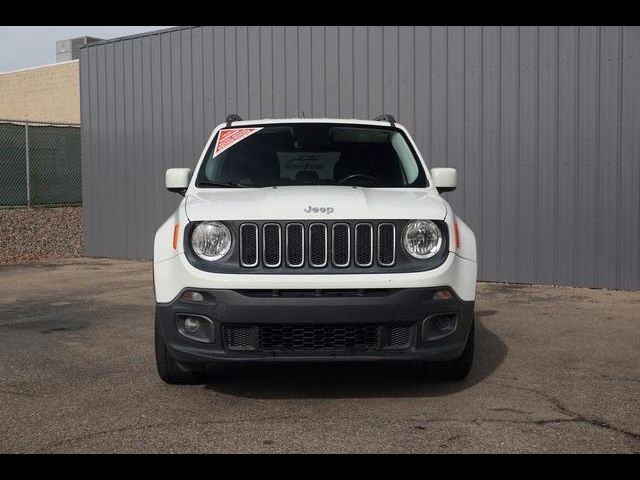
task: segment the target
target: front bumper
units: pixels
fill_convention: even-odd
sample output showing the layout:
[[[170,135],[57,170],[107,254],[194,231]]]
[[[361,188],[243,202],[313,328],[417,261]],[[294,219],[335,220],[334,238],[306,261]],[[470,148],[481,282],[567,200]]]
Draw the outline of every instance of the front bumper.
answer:
[[[277,291],[210,289],[195,289],[204,294],[207,301],[202,303],[184,301],[178,296],[173,302],[157,304],[157,324],[171,354],[178,362],[192,364],[224,360],[233,361],[386,360],[424,360],[441,361],[452,360],[460,356],[465,346],[473,318],[474,301],[463,301],[454,293],[452,299],[434,300],[433,295],[440,287],[404,288],[351,291],[341,292],[317,290]],[[372,348],[303,349],[305,350],[266,348],[261,343],[253,349],[236,350],[230,344],[226,329],[269,326],[279,328],[284,325],[289,327],[332,326],[356,328],[366,325],[376,326],[380,342]],[[201,343],[184,337],[177,331],[177,314],[188,314],[205,316],[213,321],[214,339],[212,343]],[[457,328],[445,338],[427,341],[422,340],[422,324],[424,319],[437,314],[451,314],[457,317]],[[391,328],[399,325],[408,326],[410,332],[406,345],[388,347],[382,339],[387,338]]]
[[[245,289],[298,289],[303,284],[306,288],[321,289],[347,289],[355,287],[369,289],[383,288],[406,289],[429,287],[450,286],[462,301],[475,301],[477,263],[450,252],[442,265],[431,270],[415,272],[397,273],[391,268],[388,273],[364,273],[326,274],[320,272],[312,274],[239,274],[221,274],[200,270],[190,264],[183,252],[165,260],[154,262],[154,282],[156,301],[163,304],[173,302],[186,285],[194,289],[208,289],[213,288],[226,290]]]

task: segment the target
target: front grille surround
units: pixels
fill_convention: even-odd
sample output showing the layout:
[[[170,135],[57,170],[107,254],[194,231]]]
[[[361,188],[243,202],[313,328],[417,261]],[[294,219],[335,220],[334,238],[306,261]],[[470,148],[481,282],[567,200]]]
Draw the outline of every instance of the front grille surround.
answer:
[[[426,271],[441,266],[449,256],[449,235],[448,228],[444,221],[435,220],[443,233],[443,245],[440,253],[429,259],[416,259],[405,252],[402,246],[401,236],[404,228],[411,220],[382,220],[374,219],[360,220],[342,219],[310,220],[299,219],[285,220],[247,220],[223,220],[232,233],[232,245],[228,254],[219,261],[206,261],[195,254],[191,246],[191,238],[198,221],[190,222],[184,230],[185,256],[189,263],[200,270],[216,273],[233,274],[342,274],[399,273]],[[318,228],[320,252],[312,264],[309,254],[309,229],[312,224],[325,225]],[[367,239],[368,244],[359,248],[360,258],[356,255],[356,225],[359,225],[359,240]],[[272,239],[270,248],[266,249],[265,238]],[[265,253],[268,257],[265,263]]]
[[[327,225],[324,223],[314,222],[309,225],[309,230],[308,238],[309,236],[308,248],[309,264],[315,268],[321,268],[326,266],[328,262],[328,236]],[[322,236],[322,240],[316,240],[320,236]],[[323,261],[316,261],[321,257]],[[313,243],[318,241],[321,243]]]
[[[355,247],[354,258],[355,264],[360,267],[370,267],[373,263],[373,251],[374,247],[373,240],[374,237],[373,232],[373,226],[369,223],[357,223],[354,228],[355,232],[355,238],[354,243]]]
[[[276,268],[280,266],[282,262],[282,229],[279,223],[270,222],[263,225],[262,232],[262,250],[263,256],[262,261],[265,266],[271,268]],[[277,247],[276,247],[272,238],[266,238],[273,235],[277,232]]]
[[[303,224],[299,223],[288,223],[285,228],[285,257],[287,266],[293,268],[299,268],[303,266],[305,262],[305,229]],[[296,235],[295,230],[298,230],[301,238],[298,241],[292,238]],[[298,258],[299,256],[299,261],[294,261]],[[292,261],[292,256],[295,259]]]
[[[340,222],[332,224],[332,239],[331,243],[332,247],[332,259],[333,265],[339,268],[349,267],[351,259],[351,229],[348,223]],[[344,232],[346,232],[346,248],[335,247],[343,240]],[[338,232],[336,236],[336,230],[342,231],[342,233]]]
[[[258,266],[259,260],[259,239],[258,226],[253,223],[245,223],[240,226],[240,237],[243,241],[238,242],[240,246],[240,261],[242,266],[250,268]],[[253,235],[255,238],[255,242],[250,239]],[[248,239],[248,243],[244,241]]]
[[[396,250],[396,231],[395,224],[391,223],[379,223],[377,229],[377,241],[378,251],[377,260],[380,265],[386,267],[390,267],[395,264]],[[391,248],[388,248],[389,238],[389,234],[391,234]],[[390,252],[390,261],[388,258]],[[385,234],[385,230],[388,232]]]

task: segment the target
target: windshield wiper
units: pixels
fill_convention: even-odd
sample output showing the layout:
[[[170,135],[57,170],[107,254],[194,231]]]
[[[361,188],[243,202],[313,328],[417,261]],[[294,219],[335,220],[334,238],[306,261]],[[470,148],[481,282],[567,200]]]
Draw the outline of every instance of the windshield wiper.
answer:
[[[197,185],[210,186],[219,187],[242,188],[249,188],[250,186],[248,185],[231,182],[218,182],[206,180],[199,180]]]

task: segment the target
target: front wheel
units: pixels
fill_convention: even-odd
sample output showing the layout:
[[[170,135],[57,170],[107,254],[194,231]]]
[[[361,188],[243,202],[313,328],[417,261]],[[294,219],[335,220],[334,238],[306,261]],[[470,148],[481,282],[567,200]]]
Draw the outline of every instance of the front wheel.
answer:
[[[171,357],[167,348],[166,343],[162,335],[156,313],[155,326],[155,353],[157,370],[160,377],[163,381],[169,384],[191,384],[196,383],[202,378],[200,372],[191,371],[177,362]]]
[[[442,362],[424,362],[423,367],[426,373],[445,380],[450,380],[457,381],[464,380],[470,373],[473,363],[475,339],[475,319],[472,317],[472,322],[466,345],[461,355],[456,359],[452,361]]]

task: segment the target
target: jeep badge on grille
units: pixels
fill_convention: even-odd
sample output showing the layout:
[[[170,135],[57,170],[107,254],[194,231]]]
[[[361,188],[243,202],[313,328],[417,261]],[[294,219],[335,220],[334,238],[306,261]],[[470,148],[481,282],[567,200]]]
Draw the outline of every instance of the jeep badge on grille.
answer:
[[[307,213],[318,213],[318,212],[322,213],[331,214],[335,211],[333,207],[315,207],[310,205],[306,208],[303,210]]]

